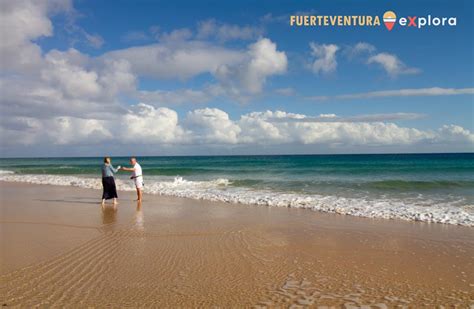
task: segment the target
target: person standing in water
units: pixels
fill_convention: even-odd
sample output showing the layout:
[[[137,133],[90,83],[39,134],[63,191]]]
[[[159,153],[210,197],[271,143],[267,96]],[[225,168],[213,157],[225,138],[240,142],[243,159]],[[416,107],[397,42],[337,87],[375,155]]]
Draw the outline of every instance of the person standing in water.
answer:
[[[130,163],[133,167],[131,168],[122,167],[121,170],[128,171],[132,172],[132,176],[130,178],[135,181],[134,182],[136,188],[137,196],[137,201],[140,202],[142,201],[142,194],[143,184],[144,186],[143,180],[142,169],[139,163],[137,162],[136,157],[131,157],[130,159]]]
[[[104,163],[102,167],[102,181],[103,189],[102,202],[101,204],[104,208],[106,199],[113,199],[113,205],[116,206],[118,197],[114,178],[114,174],[117,173],[120,168],[120,166],[116,169],[112,166],[110,157],[104,157]]]

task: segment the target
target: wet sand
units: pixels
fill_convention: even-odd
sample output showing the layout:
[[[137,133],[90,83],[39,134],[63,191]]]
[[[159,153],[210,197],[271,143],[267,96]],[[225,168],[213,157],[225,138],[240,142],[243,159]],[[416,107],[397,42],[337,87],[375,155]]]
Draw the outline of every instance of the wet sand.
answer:
[[[226,204],[167,197],[146,195],[142,206],[138,208],[133,194],[120,192],[120,203],[116,211],[109,204],[103,211],[98,203],[99,191],[76,188],[0,182],[0,230],[1,236],[0,301],[2,305],[26,307],[38,306],[97,307],[112,306],[153,307],[200,307],[223,306],[245,307],[330,306],[351,308],[369,305],[373,308],[412,307],[443,305],[464,308],[474,305],[474,229],[468,227],[377,219],[368,219],[313,212],[309,210]]]

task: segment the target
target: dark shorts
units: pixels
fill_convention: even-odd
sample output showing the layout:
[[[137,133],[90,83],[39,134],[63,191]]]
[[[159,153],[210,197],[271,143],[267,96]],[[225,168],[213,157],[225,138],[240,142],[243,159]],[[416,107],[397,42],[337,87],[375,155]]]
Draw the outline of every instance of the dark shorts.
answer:
[[[110,199],[119,197],[117,195],[117,194],[115,182],[114,177],[104,177],[102,178],[103,192],[102,199]]]

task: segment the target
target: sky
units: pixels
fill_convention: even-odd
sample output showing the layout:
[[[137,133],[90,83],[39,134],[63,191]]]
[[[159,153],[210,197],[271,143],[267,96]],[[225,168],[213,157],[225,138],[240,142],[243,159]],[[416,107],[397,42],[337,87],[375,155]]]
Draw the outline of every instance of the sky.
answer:
[[[177,155],[292,154],[432,152],[474,152],[474,90],[473,1],[466,1],[173,1],[0,0],[0,62],[0,157],[40,156]],[[372,27],[348,26],[290,26],[291,16],[371,15],[380,17],[381,25]],[[390,31],[383,25],[382,15],[389,10],[395,12],[398,18],[456,17],[456,25],[409,27],[398,24]]]

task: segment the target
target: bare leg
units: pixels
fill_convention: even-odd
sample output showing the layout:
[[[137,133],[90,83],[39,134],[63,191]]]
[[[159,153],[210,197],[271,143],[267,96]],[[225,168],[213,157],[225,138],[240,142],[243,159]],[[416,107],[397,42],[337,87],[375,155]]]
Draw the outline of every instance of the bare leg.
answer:
[[[137,192],[137,201],[141,202],[142,200],[142,189],[140,188],[136,188]]]
[[[114,198],[113,200],[113,204],[116,205],[118,204],[117,199],[118,198]]]
[[[105,199],[102,199],[101,206],[104,207],[105,207]]]

